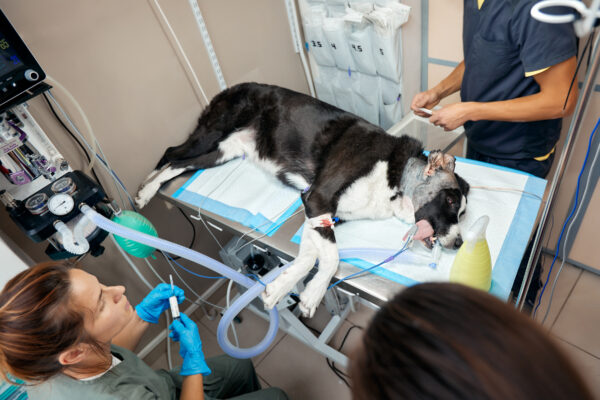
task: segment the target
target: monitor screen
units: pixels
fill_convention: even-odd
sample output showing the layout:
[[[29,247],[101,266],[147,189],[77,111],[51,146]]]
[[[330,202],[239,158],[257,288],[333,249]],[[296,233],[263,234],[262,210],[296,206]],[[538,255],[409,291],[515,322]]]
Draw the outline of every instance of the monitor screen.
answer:
[[[0,76],[5,75],[23,66],[24,64],[17,54],[16,50],[6,38],[4,35],[0,34]]]

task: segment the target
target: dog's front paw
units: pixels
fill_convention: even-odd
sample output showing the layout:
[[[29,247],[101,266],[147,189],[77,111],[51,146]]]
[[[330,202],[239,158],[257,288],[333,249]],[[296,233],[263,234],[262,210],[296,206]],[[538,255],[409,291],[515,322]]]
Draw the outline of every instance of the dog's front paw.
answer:
[[[271,309],[284,297],[292,290],[296,282],[296,281],[290,278],[290,274],[286,274],[287,271],[284,271],[281,275],[272,282],[267,285],[264,291],[261,296],[265,305],[265,309]]]
[[[305,290],[301,293],[300,298],[299,308],[303,316],[307,318],[312,318],[324,295],[326,289],[321,288],[316,285],[311,285],[309,284]]]

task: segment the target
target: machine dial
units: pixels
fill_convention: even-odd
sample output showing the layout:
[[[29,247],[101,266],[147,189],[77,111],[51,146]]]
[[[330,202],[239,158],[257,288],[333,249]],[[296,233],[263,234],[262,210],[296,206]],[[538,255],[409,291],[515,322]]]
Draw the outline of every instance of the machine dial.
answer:
[[[74,206],[74,200],[69,194],[60,193],[52,196],[48,201],[48,208],[51,213],[58,216],[63,216],[67,214],[73,210]]]
[[[48,196],[44,193],[39,193],[32,196],[25,202],[25,206],[29,211],[32,215],[38,215],[42,214],[48,210]]]
[[[51,189],[53,192],[58,194],[61,193],[67,194],[71,194],[75,191],[76,187],[76,186],[72,179],[68,177],[65,177],[58,180],[54,183],[52,184]]]
[[[40,77],[39,73],[36,71],[32,69],[27,69],[24,74],[25,79],[28,81],[34,82],[38,80]]]

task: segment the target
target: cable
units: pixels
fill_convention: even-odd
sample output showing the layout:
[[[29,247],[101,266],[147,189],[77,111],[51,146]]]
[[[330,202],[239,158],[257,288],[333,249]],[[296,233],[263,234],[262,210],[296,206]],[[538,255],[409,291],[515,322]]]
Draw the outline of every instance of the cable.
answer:
[[[241,166],[245,159],[245,155],[238,164],[222,179],[220,181],[215,188],[213,188],[210,192],[205,195],[203,200],[199,207],[198,214],[198,219],[202,222],[204,226],[215,241],[221,250],[223,247],[216,237],[205,222],[200,210],[204,209],[204,205],[208,198],[226,182],[232,175]]]
[[[86,115],[81,107],[77,101],[67,89],[61,84],[48,75],[46,75],[46,80],[53,86],[63,91],[63,92],[72,103],[80,114],[82,118],[91,140],[94,147],[90,149],[92,154],[96,154],[96,147],[97,141],[93,132],[93,130]],[[87,174],[93,167],[95,160],[96,159],[92,157],[90,162],[86,168],[84,169]],[[49,95],[50,94],[54,101],[56,101],[49,90],[48,91]],[[70,123],[74,126],[74,124]]]
[[[100,153],[101,157],[96,153],[96,155],[102,162],[107,168],[107,169],[113,177],[113,182],[117,188],[117,192],[122,204],[125,205],[119,189],[119,184],[123,191],[129,200],[131,206],[134,211],[135,207],[131,198],[127,190],[122,182],[110,165],[108,159],[105,155],[99,143],[96,140],[96,146]]]
[[[92,159],[98,158],[101,162],[101,166],[105,168],[111,177],[115,185],[122,204],[124,209],[124,203],[121,197],[120,189],[117,183],[120,185],[123,191],[127,196],[132,207],[135,211],[135,207],[131,198],[125,187],[121,181],[113,170],[109,168],[108,164],[96,151],[98,143],[96,142],[94,143],[94,147],[91,146],[79,131],[64,110],[60,105],[50,90],[48,90],[48,94],[63,116],[80,139],[96,157]]]
[[[79,138],[88,148],[101,162],[101,166],[104,167],[112,179],[122,203],[124,205],[121,195],[120,190],[122,190],[128,198],[133,209],[136,210],[130,195],[122,182],[115,172],[110,167],[107,161],[104,160],[96,151],[98,149],[103,156],[104,154],[97,141],[94,143],[94,147],[92,147],[78,129],[73,122],[60,105],[50,90],[48,90],[48,94],[63,116],[72,128]]]
[[[581,57],[578,61],[577,64],[576,69],[572,78],[566,98],[563,107],[563,111],[564,111],[568,102],[568,100],[572,90],[572,88],[577,78],[579,69],[585,56],[585,54],[588,49],[588,47],[592,41],[593,35],[593,31],[589,36],[587,41],[582,52]],[[588,57],[588,67],[589,65],[589,55]],[[591,55],[591,50],[590,52],[590,57]]]
[[[536,198],[543,202],[544,201],[542,197],[534,193],[518,189],[510,188],[495,187],[485,186],[470,186],[470,189],[480,189],[494,191],[512,192],[525,194]]]
[[[555,255],[549,269],[547,278],[543,286],[536,306],[533,313],[533,318],[535,318],[538,309],[541,303],[541,301],[547,285],[549,281],[552,270],[558,256],[560,248],[560,244],[562,240],[563,234],[567,225],[571,219],[575,211],[578,206],[578,199],[581,177],[585,169],[589,155],[592,142],[595,134],[600,123],[600,118],[599,118],[590,136],[588,146],[583,164],[581,168],[580,172],[578,176],[576,189],[575,194],[575,199],[572,210],[567,218],[564,223],[562,228],[557,242]],[[563,254],[563,260],[567,256]]]
[[[577,187],[576,199],[573,206],[576,207],[576,212],[567,229],[564,242],[563,243],[563,255],[559,269],[554,279],[547,308],[541,323],[544,324],[549,314],[556,285],[559,277],[563,269],[567,255],[567,251],[566,247],[569,240],[571,229],[574,223],[577,219],[582,209],[581,205],[577,203],[577,197],[578,189]],[[580,175],[583,173],[594,134],[600,122],[600,119],[599,119],[591,135],[587,153],[586,154],[586,159],[583,164]],[[591,178],[591,174],[588,174],[582,197],[582,200],[586,198],[590,186]],[[600,147],[597,148],[589,171],[593,171],[598,160],[600,152]],[[550,268],[547,279],[548,282],[551,270]],[[559,252],[557,243],[556,255]],[[540,295],[540,302],[541,304],[541,299],[543,292]],[[579,178],[578,180],[578,188],[579,186]]]
[[[149,282],[142,274],[139,270],[137,266],[135,265],[131,259],[120,246],[119,246],[114,237],[114,235],[109,235],[117,248],[123,257],[127,262],[143,283],[151,290],[154,288]]]
[[[180,264],[176,261],[169,255],[167,254],[168,259],[174,263],[180,268],[193,275],[200,278],[209,279],[228,279],[224,276],[212,276],[202,275],[192,271],[185,267]]]
[[[192,238],[190,243],[188,247],[190,249],[192,249],[196,239],[196,231],[195,226],[191,220],[181,208],[177,207],[176,207],[184,217],[186,220],[190,225],[192,229]],[[177,260],[181,258],[180,256],[172,256],[172,260]]]
[[[350,378],[345,372],[337,368],[334,361],[332,361],[328,358],[326,358],[326,362],[329,367],[344,384],[349,388],[351,388],[350,384],[346,379]],[[351,331],[356,328],[363,330],[364,328],[360,326],[356,325],[352,325],[346,332],[342,341],[338,349],[340,353]]]
[[[173,265],[169,259],[168,255],[161,251],[161,253],[165,258],[172,270],[175,274],[189,291],[195,295],[197,299],[204,303],[213,307],[221,310],[225,310],[225,308],[214,304],[204,299],[190,287],[187,283],[181,276],[177,270]],[[197,305],[202,305],[194,301],[190,300],[186,298],[185,300]],[[174,260],[173,262],[177,264]]]
[[[160,282],[165,283],[166,283],[164,279],[159,275],[150,262],[147,257],[144,259],[146,263],[150,269],[158,279]]]
[[[343,278],[330,285],[327,290],[331,289],[336,286],[340,283],[347,280],[353,279],[370,271],[386,263],[391,261],[395,258],[402,253],[407,250],[407,246],[410,240],[407,240],[401,249],[393,255],[384,260],[378,264],[358,272],[354,273]]]
[[[51,112],[59,123],[66,131],[80,148],[89,163],[87,164],[91,163],[91,159],[85,148],[82,144],[77,138],[69,129],[60,118],[52,106],[45,92],[42,92],[43,96]],[[95,178],[100,187],[102,187],[101,181],[93,168],[92,167],[91,172]]]
[[[249,241],[238,248],[234,251],[238,252],[245,247],[253,243],[254,242],[259,240],[268,235],[268,233],[265,233]],[[295,212],[288,217],[282,222],[284,223],[294,216],[304,211],[303,209],[302,209]],[[243,234],[242,237],[247,234],[254,231],[264,225],[271,222],[266,222],[260,225],[259,225],[254,229],[252,229]],[[238,245],[240,240],[241,240],[241,236],[236,243],[236,247]],[[289,210],[289,205],[288,208]]]

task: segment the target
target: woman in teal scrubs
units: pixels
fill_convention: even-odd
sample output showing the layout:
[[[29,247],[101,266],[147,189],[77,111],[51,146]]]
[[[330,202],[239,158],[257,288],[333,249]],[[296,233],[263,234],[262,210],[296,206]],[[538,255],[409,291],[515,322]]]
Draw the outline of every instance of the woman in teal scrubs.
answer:
[[[124,294],[124,286],[104,286],[93,276],[78,268],[70,268],[66,263],[52,262],[36,266],[20,273],[8,282],[0,294],[0,368],[6,379],[16,377],[28,383],[27,390],[30,399],[56,400],[61,399],[125,399],[129,400],[148,399],[255,399],[284,400],[288,397],[278,388],[261,389],[250,360],[238,360],[225,356],[205,360],[196,324],[184,314],[170,326],[171,336],[179,342],[183,365],[171,371],[154,371],[132,352],[150,323],[157,323],[161,314],[169,308],[169,297],[175,295],[180,303],[185,298],[182,289],[161,283],[148,294],[140,304],[133,308]]]

